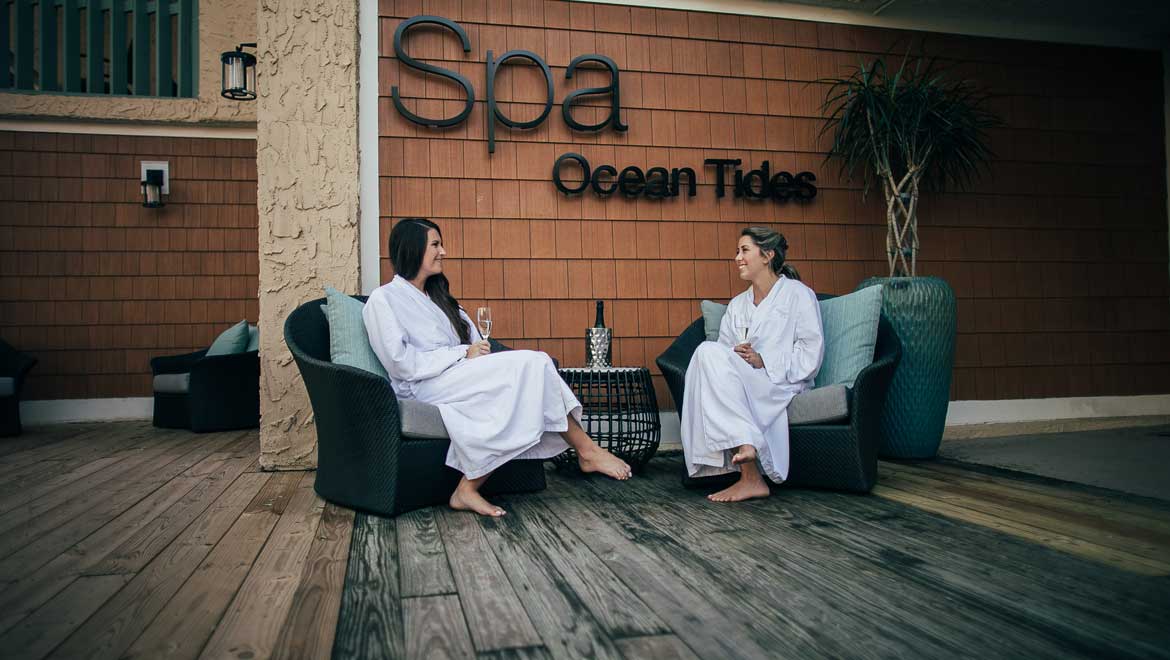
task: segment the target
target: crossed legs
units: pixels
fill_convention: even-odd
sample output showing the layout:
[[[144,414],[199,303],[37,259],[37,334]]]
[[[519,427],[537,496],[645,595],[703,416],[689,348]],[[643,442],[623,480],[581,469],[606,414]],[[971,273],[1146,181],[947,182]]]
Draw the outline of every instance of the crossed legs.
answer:
[[[731,462],[740,466],[740,478],[736,483],[725,489],[709,495],[708,499],[714,502],[735,502],[749,499],[769,497],[770,492],[769,487],[760,471],[757,460],[757,453],[753,445],[741,445],[731,459]]]
[[[599,473],[617,480],[626,480],[632,476],[632,470],[628,464],[597,445],[584,430],[572,415],[568,415],[568,429],[560,434],[577,453],[580,469],[586,473]],[[490,475],[485,475],[474,479],[462,478],[448,502],[452,509],[472,511],[481,515],[496,517],[505,515],[505,510],[490,503],[479,493],[479,489]]]

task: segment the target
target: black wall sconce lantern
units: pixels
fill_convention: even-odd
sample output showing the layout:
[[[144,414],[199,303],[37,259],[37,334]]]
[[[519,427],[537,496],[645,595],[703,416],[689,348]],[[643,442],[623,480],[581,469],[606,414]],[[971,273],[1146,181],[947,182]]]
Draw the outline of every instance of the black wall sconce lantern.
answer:
[[[234,100],[255,100],[257,96],[255,70],[257,60],[254,55],[243,51],[243,48],[257,48],[257,43],[242,43],[236,47],[236,51],[229,51],[221,54],[222,71],[222,96]]]
[[[165,204],[162,199],[163,194],[169,194],[169,163],[156,161],[142,161],[141,166],[141,177],[140,181],[144,208],[162,208]]]

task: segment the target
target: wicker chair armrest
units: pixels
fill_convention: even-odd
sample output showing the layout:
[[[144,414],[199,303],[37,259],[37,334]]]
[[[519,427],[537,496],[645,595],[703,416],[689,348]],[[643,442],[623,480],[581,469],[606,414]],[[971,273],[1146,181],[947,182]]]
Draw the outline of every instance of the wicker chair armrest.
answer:
[[[234,389],[243,384],[249,384],[248,389],[255,389],[258,385],[259,362],[258,351],[210,356],[204,356],[193,363],[190,368],[192,394],[197,390],[212,391],[219,389]]]
[[[14,349],[4,350],[0,358],[0,376],[10,377],[14,379],[16,383],[16,388],[18,392],[20,387],[28,373],[38,361],[35,357],[27,353]]]
[[[696,349],[705,339],[702,317],[694,322],[656,359],[656,363],[662,373],[670,391],[677,410],[681,409],[686,369]]]
[[[863,368],[855,380],[850,392],[850,410],[851,424],[859,434],[876,435],[887,393],[901,354],[899,350],[881,357]]]
[[[203,358],[207,349],[203,349],[191,353],[169,356],[161,356],[150,359],[151,368],[154,375],[180,373],[185,373],[190,372],[197,362]]]

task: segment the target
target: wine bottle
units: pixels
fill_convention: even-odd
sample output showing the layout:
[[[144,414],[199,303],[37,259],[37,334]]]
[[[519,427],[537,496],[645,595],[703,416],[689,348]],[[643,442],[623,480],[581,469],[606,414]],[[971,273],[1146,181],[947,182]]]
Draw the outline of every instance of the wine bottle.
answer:
[[[594,328],[605,328],[604,317],[604,302],[601,300],[596,300],[596,311]],[[587,338],[586,341],[586,364],[592,363],[592,349]],[[612,364],[612,340],[607,350],[606,360],[608,364]]]

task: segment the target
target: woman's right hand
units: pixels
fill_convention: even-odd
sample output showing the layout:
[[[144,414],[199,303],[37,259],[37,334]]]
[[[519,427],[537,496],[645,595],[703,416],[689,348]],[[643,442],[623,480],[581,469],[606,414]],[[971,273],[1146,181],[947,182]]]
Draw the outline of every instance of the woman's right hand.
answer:
[[[491,351],[490,343],[486,340],[483,340],[473,343],[468,346],[466,357],[470,359],[489,354]]]

